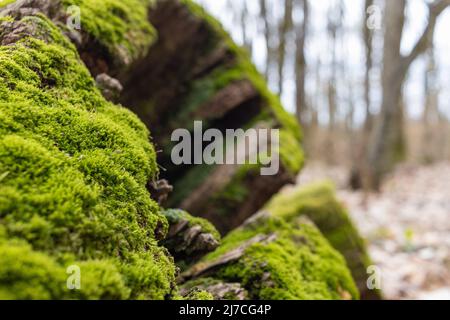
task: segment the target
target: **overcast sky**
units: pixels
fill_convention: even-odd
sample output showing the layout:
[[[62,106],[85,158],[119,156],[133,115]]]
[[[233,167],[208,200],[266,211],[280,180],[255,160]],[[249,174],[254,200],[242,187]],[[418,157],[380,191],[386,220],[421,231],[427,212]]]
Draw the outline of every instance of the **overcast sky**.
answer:
[[[355,88],[360,88],[362,84],[364,57],[360,33],[361,22],[364,0],[345,0],[345,27],[348,32],[341,50],[341,56],[346,58],[346,66]],[[317,0],[311,2],[311,17],[313,33],[310,37],[307,44],[307,58],[309,67],[313,67],[319,59],[324,63],[330,59],[327,36],[325,31],[328,8],[337,0]],[[439,65],[439,75],[443,89],[440,98],[440,109],[450,116],[450,10],[446,10],[439,19],[436,31],[435,40],[436,53]],[[208,10],[222,22],[224,26],[238,43],[242,43],[240,29],[233,17],[231,5],[239,8],[246,1],[250,14],[258,17],[258,0],[201,0]],[[405,98],[410,116],[418,117],[422,113],[424,96],[423,87],[423,78],[425,63],[423,59],[417,61],[411,69],[405,89]],[[422,32],[427,20],[427,9],[425,5],[425,0],[408,0],[408,20],[407,20],[402,47],[404,53],[408,52]],[[254,50],[253,59],[256,65],[262,70],[264,66],[266,52],[264,38],[257,22],[247,24],[248,31],[254,41]],[[282,99],[286,108],[290,111],[295,111],[294,96],[295,91],[293,69],[290,67],[286,69],[285,92]],[[272,0],[271,12],[278,17],[282,14],[283,0]],[[314,85],[313,80],[309,76],[308,87],[309,95],[320,95]],[[379,105],[380,94],[378,89],[373,91],[373,107],[374,112]],[[378,30],[378,37],[382,36],[383,30]],[[372,77],[376,80],[379,76],[375,73]],[[357,94],[356,103],[362,98]],[[270,85],[274,88],[274,84]]]

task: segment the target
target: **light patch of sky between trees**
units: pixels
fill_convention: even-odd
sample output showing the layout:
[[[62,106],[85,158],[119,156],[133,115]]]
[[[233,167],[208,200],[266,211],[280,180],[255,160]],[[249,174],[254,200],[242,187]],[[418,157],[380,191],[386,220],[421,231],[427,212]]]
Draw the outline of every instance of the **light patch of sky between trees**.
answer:
[[[355,106],[355,123],[359,123],[364,119],[363,84],[365,58],[361,30],[362,21],[369,17],[363,13],[364,0],[343,0],[345,9],[344,30],[343,40],[338,40],[337,50],[338,60],[345,72],[338,81],[337,85],[339,109],[345,113],[345,107],[348,103],[351,95]],[[320,120],[326,122],[328,117],[326,92],[322,86],[318,88],[315,72],[318,61],[322,64],[320,70],[322,80],[326,80],[331,62],[330,43],[326,29],[328,8],[337,4],[338,0],[310,1],[311,10],[310,19],[311,24],[306,47],[308,72],[307,77],[307,89],[308,99],[317,106]],[[260,70],[264,70],[266,59],[266,45],[262,30],[262,23],[259,19],[259,0],[199,0],[212,14],[218,18],[237,43],[242,44],[242,36],[241,27],[235,12],[240,12],[245,1],[250,18],[246,24],[246,32],[253,42],[253,61]],[[440,89],[439,108],[443,114],[450,118],[450,9],[448,9],[441,16],[436,27],[434,42]],[[412,118],[420,118],[424,108],[425,95],[423,82],[427,63],[423,57],[413,64],[404,87],[404,99],[408,114]],[[409,0],[406,15],[407,19],[402,44],[402,51],[407,54],[423,31],[427,21],[426,0]],[[292,36],[287,49],[287,53],[282,100],[286,109],[291,112],[295,112],[295,82],[293,54],[295,49]],[[381,97],[379,82],[384,29],[375,30],[374,41],[374,59],[377,66],[371,74],[373,84],[371,109],[375,113],[379,108]],[[270,14],[276,19],[282,17],[284,0],[269,0]],[[271,77],[273,81],[268,84],[276,91],[276,77]],[[294,20],[302,19],[301,13],[294,11]],[[382,9],[382,0],[374,1]]]

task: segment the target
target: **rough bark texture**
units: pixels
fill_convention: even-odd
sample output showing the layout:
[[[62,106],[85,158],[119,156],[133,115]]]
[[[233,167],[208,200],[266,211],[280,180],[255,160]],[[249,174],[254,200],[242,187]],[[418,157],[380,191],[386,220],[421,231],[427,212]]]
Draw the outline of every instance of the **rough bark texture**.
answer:
[[[214,227],[206,220],[199,218],[194,218],[184,211],[175,209],[168,209],[163,212],[169,223],[169,230],[167,235],[162,242],[162,245],[167,248],[172,255],[179,266],[183,267],[192,263],[208,253],[213,251],[220,245],[220,235]]]

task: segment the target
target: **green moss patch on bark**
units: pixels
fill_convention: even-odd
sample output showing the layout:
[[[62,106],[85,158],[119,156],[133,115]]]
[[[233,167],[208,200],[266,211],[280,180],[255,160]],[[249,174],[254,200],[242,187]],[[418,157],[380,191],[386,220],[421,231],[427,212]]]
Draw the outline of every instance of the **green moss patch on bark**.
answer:
[[[0,0],[0,8],[4,7],[16,1],[17,0]]]
[[[147,14],[149,7],[153,4],[154,0],[61,0],[65,7],[76,6],[80,7],[80,12],[81,32],[86,35],[108,51],[110,57],[125,65],[129,65],[133,61],[145,55],[149,47],[154,41],[156,37],[156,32],[148,20]]]
[[[225,282],[239,282],[247,291],[250,299],[276,300],[293,299],[356,299],[360,296],[342,256],[334,250],[313,225],[304,219],[288,222],[281,218],[263,214],[244,226],[232,232],[223,239],[223,245],[216,251],[206,257],[198,264],[184,274],[185,279],[205,277]]]
[[[280,217],[288,221],[295,219],[299,216],[306,216],[313,221],[333,247],[343,255],[351,271],[363,299],[381,299],[381,292],[377,290],[369,290],[367,287],[367,269],[372,263],[370,258],[367,252],[365,243],[351,220],[347,211],[343,205],[337,200],[332,183],[326,182],[321,182],[309,186],[298,188],[288,192],[277,195],[265,206],[265,210],[269,211],[275,216]]]

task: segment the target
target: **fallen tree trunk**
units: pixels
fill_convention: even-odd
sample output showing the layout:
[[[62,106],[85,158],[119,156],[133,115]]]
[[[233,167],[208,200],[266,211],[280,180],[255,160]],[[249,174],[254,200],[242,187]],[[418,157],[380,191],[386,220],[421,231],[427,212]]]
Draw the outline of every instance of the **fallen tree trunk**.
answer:
[[[110,100],[118,100],[137,114],[152,131],[152,141],[162,152],[158,154],[158,164],[166,170],[161,175],[169,180],[175,188],[166,205],[170,207],[180,207],[191,213],[209,219],[222,234],[230,231],[259,209],[285,184],[293,182],[303,163],[303,154],[300,146],[301,131],[295,118],[284,111],[277,97],[269,92],[263,78],[257,71],[244,51],[236,46],[217,21],[190,0],[158,0],[153,6],[154,0],[129,0],[126,4],[116,0],[109,0],[101,3],[84,0],[19,0],[4,11],[5,15],[13,14],[18,17],[39,12],[50,18],[76,46],[82,60],[96,79],[104,96]],[[275,128],[280,130],[280,144],[273,140],[274,146],[272,152],[280,157],[280,168],[274,175],[262,176],[260,172],[261,164],[174,165],[170,155],[176,143],[171,141],[171,134],[175,129],[186,128],[192,132],[194,121],[202,121],[203,129],[216,128],[224,134],[227,129]],[[261,150],[260,140],[250,146],[241,139],[237,148],[246,158],[268,150]],[[82,29],[67,28],[66,23],[71,16],[67,10],[71,6],[79,6]],[[231,153],[235,147],[226,145],[224,154]]]

